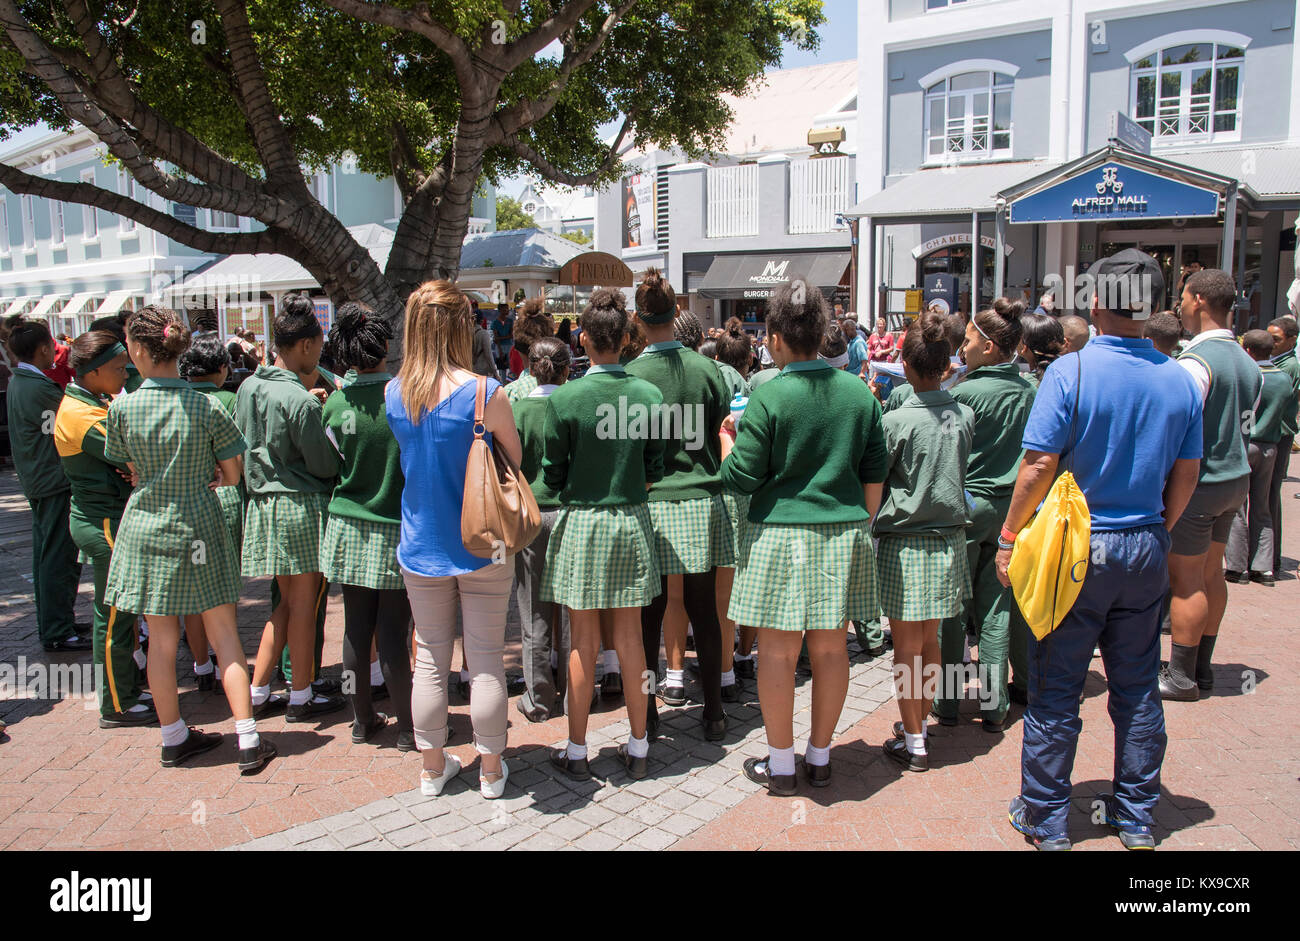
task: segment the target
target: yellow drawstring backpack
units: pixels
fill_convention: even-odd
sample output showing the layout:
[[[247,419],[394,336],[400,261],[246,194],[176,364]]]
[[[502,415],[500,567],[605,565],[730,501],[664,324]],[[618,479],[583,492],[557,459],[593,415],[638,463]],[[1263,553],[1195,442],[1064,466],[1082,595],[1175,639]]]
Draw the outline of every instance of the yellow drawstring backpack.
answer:
[[[1040,641],[1056,628],[1077,600],[1090,558],[1090,512],[1084,496],[1070,470],[1065,470],[1055,481],[1037,513],[1015,540],[1008,568],[1008,574],[1015,600],[1035,637]],[[1075,400],[1071,421],[1071,441],[1073,441],[1081,389],[1081,356]]]

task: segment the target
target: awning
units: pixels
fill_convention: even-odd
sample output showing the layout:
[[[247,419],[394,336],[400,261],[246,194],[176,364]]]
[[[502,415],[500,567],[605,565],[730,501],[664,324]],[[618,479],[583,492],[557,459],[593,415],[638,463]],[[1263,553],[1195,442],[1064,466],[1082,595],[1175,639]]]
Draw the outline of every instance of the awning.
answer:
[[[48,314],[56,303],[67,295],[63,294],[45,295],[27,315],[29,319],[36,319],[44,316]]]
[[[0,316],[0,318],[6,318],[16,313],[31,300],[35,297],[31,295],[24,295],[16,298],[8,305]]]
[[[863,200],[843,214],[852,217],[869,216],[884,222],[891,218],[912,219],[916,217],[950,215],[968,215],[974,212],[989,213],[995,210],[999,191],[1053,168],[1056,164],[1044,161],[1007,161],[926,168],[910,174]]]
[[[116,314],[131,296],[133,292],[129,289],[111,292],[94,312],[96,319]]]
[[[60,316],[71,316],[80,314],[93,297],[95,292],[80,292],[73,295],[60,313]]]
[[[700,297],[719,299],[766,299],[778,287],[798,277],[827,292],[833,291],[841,282],[850,260],[850,252],[775,253],[720,255],[715,258],[700,284],[698,291]]]

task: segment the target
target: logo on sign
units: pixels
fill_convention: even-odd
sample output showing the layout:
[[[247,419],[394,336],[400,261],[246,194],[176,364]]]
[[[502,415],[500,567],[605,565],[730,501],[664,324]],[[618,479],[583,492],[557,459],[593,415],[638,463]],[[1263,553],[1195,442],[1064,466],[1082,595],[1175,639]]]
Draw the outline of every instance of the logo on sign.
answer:
[[[1107,166],[1102,168],[1101,180],[1094,184],[1098,197],[1076,197],[1071,201],[1073,216],[1124,215],[1146,213],[1148,208],[1148,197],[1144,195],[1123,195],[1124,183],[1118,179],[1118,168],[1114,166]]]
[[[751,282],[762,284],[772,284],[781,283],[788,280],[785,273],[789,263],[788,259],[779,263],[768,261],[762,273],[748,278]]]
[[[1103,176],[1102,181],[1096,184],[1096,190],[1099,195],[1104,195],[1108,188],[1112,189],[1115,194],[1122,194],[1123,187],[1123,183],[1117,180],[1118,167],[1107,167],[1103,169]]]

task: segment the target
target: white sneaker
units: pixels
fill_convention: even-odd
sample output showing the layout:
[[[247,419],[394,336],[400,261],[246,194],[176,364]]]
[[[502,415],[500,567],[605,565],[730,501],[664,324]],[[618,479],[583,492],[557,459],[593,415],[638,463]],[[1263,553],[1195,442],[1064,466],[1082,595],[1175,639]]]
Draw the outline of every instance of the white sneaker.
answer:
[[[422,771],[420,778],[420,785],[422,796],[439,796],[450,781],[460,773],[462,766],[460,760],[453,755],[444,751],[444,772],[436,778],[428,771]]]
[[[480,792],[483,798],[491,800],[499,798],[503,795],[509,775],[508,766],[503,757],[501,761],[501,777],[494,782],[487,781],[481,769],[480,773]]]

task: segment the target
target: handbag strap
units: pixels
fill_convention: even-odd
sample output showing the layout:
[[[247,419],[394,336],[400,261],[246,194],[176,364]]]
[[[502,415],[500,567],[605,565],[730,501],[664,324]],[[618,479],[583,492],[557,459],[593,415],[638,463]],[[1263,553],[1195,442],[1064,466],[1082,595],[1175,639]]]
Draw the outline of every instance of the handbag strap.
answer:
[[[1076,394],[1072,411],[1070,433],[1067,445],[1069,457],[1067,470],[1072,472],[1074,461],[1074,444],[1076,443],[1077,419],[1081,394],[1081,351],[1076,354],[1077,369]]]
[[[483,420],[484,418],[487,381],[486,377],[479,376],[476,381],[475,416],[473,430],[475,440],[479,440],[484,437],[486,430]]]

